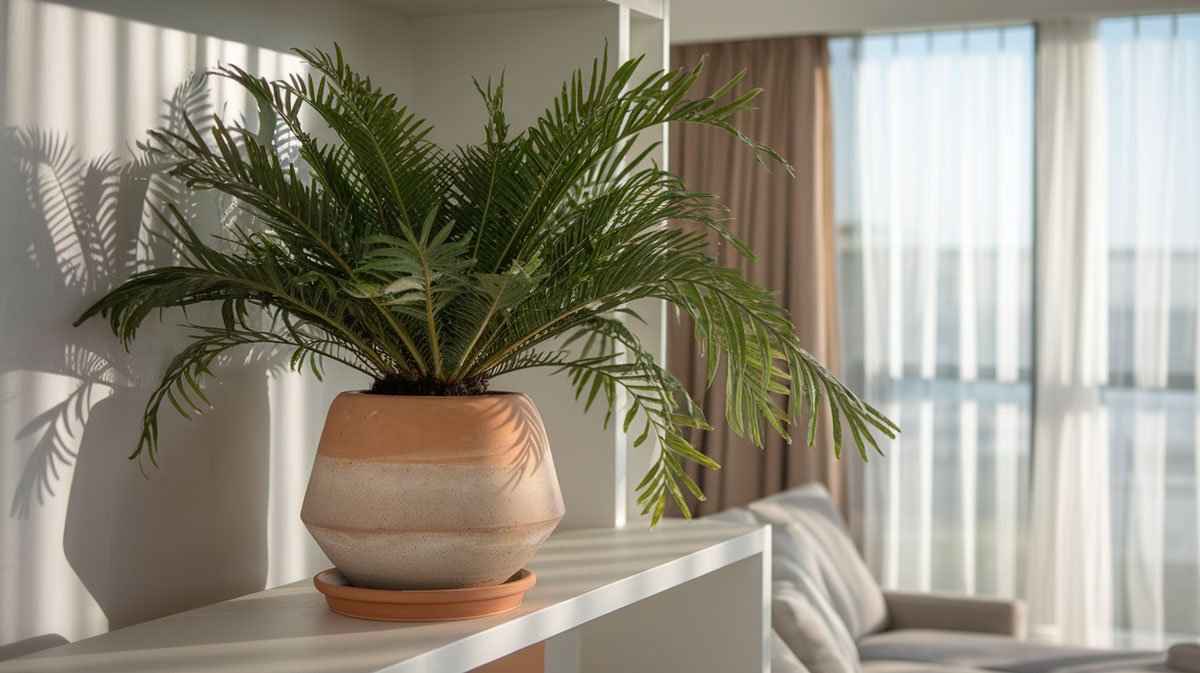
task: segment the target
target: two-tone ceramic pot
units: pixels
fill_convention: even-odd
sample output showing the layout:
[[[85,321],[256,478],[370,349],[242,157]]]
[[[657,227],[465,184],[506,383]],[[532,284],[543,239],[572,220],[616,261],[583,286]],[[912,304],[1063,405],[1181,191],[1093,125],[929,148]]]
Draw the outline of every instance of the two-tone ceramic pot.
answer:
[[[453,589],[501,584],[517,573],[548,537],[565,513],[543,423],[532,401],[524,394],[498,393],[475,396],[396,396],[351,392],[340,394],[331,405],[316,456],[300,518],[341,574],[354,586],[381,589]]]

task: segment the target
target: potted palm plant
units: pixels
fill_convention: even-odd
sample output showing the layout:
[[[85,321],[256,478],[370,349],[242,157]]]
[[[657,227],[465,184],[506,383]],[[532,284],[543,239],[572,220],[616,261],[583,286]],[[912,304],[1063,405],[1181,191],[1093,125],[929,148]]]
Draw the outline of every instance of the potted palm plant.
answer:
[[[805,408],[827,405],[837,452],[846,429],[864,458],[875,430],[891,435],[894,425],[859,399],[798,345],[791,319],[768,292],[705,253],[710,235],[748,256],[753,253],[722,224],[723,208],[711,195],[688,191],[678,177],[648,161],[639,133],[669,123],[702,123],[734,134],[762,159],[790,169],[777,152],[739,133],[729,121],[760,93],[731,94],[740,77],[715,91],[691,96],[701,65],[633,80],[637,60],[609,71],[606,57],[576,74],[533,127],[514,134],[503,113],[503,84],[478,86],[488,113],[484,143],[446,151],[425,139],[430,127],[348,66],[337,48],[334,52],[296,50],[313,74],[271,82],[228,64],[210,72],[242,85],[258,102],[260,128],[253,130],[215,118],[151,132],[148,149],[192,190],[212,190],[234,198],[251,222],[227,228],[221,237],[203,238],[180,209],[169,203],[159,212],[165,235],[176,247],[179,263],[137,273],[85,311],[79,322],[101,315],[126,345],[146,318],[160,309],[206,304],[219,306],[220,320],[188,322],[193,338],[173,360],[148,403],[135,456],[156,460],[159,410],[166,401],[186,415],[207,406],[201,389],[222,353],[249,343],[291,347],[291,366],[318,372],[322,361],[336,361],[371,376],[371,390],[340,394],[329,411],[301,516],[317,540],[352,585],[383,588],[446,588],[494,585],[512,576],[552,531],[564,512],[544,430],[535,406],[521,393],[489,392],[489,381],[502,374],[537,367],[569,377],[582,404],[600,401],[640,446],[652,438],[659,449],[655,464],[638,487],[644,511],[657,524],[670,498],[683,505],[682,488],[703,496],[683,468],[685,460],[718,468],[687,441],[687,430],[708,428],[697,404],[627,328],[636,299],[660,298],[691,318],[712,370],[726,371],[729,424],[758,442],[765,431],[783,432]],[[316,113],[337,137],[324,144],[301,121],[306,110]],[[671,219],[701,222],[707,234],[663,226]],[[278,151],[281,135],[294,156]]]

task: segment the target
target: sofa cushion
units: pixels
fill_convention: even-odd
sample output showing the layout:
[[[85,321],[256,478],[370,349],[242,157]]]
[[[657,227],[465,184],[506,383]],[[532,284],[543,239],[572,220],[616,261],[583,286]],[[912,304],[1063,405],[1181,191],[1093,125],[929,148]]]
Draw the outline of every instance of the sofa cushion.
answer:
[[[832,604],[851,635],[856,640],[887,627],[887,610],[883,592],[860,555],[826,489],[821,484],[811,483],[752,503],[748,506],[761,522],[773,524],[773,546],[782,550],[789,546],[788,538],[800,537],[812,547]]]
[[[771,630],[771,656],[770,673],[811,673],[799,660],[775,630]]]
[[[772,624],[774,633],[810,673],[859,673],[859,663],[856,646],[839,613],[832,605],[821,567],[815,552],[815,543],[801,530],[792,528],[792,524],[773,523],[772,529]],[[735,507],[704,518],[729,523],[768,523],[749,508]]]
[[[1167,664],[1169,668],[1186,673],[1200,673],[1200,643],[1194,642],[1176,643],[1167,649]]]
[[[703,517],[705,520],[736,524],[757,524],[761,523],[753,513],[748,509],[744,507],[733,507],[714,514]]]
[[[788,525],[772,525],[772,627],[811,673],[859,673],[860,667],[856,644],[830,600],[812,541],[794,531],[787,531]]]
[[[1092,649],[1018,640],[1006,636],[928,629],[900,629],[867,636],[857,643],[862,661],[899,660],[949,665],[1018,673],[1126,673],[1165,670],[1165,655],[1161,652]]]
[[[896,660],[875,660],[862,662],[862,673],[987,673],[982,669],[978,669],[960,666]]]
[[[823,592],[828,596],[824,581],[824,575],[819,566],[813,551],[814,544],[802,528],[788,528],[794,525],[765,520],[746,507],[734,507],[715,514],[705,516],[705,520],[719,521],[727,523],[742,524],[770,525],[772,540],[772,578],[799,584],[807,573],[814,571]]]
[[[826,599],[823,591],[810,580],[804,580],[798,585],[790,581],[775,580],[772,584],[772,628],[811,673],[857,673],[861,670],[855,643]]]

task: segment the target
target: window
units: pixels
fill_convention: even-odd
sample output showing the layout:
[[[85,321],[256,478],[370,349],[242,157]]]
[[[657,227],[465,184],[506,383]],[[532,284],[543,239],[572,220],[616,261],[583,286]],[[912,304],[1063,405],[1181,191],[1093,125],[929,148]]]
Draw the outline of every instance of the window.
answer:
[[[1200,430],[1197,379],[1198,244],[1200,225],[1200,14],[1107,19],[1099,22],[1106,119],[1104,124],[1108,156],[1108,383],[1100,394],[1109,418],[1114,622],[1121,642],[1155,645],[1182,635],[1200,633],[1200,541],[1197,537]]]
[[[1085,302],[1035,285],[1038,242],[1049,233],[1035,215],[1034,193],[1048,187],[1035,168],[1035,146],[1054,140],[1034,137],[1037,53],[1033,26],[869,35],[830,41],[835,122],[835,176],[844,362],[853,385],[902,424],[903,435],[856,477],[859,531],[868,560],[886,586],[1021,596],[1032,520],[1055,513],[1033,508],[1031,483],[1039,478],[1037,456],[1060,447],[1033,445],[1039,409],[1061,391],[1039,383],[1034,311],[1084,311]],[[1153,646],[1200,630],[1200,364],[1197,319],[1200,291],[1200,13],[1104,19],[1085,32],[1100,86],[1093,111],[1099,127],[1088,158],[1103,169],[1098,215],[1086,223],[1103,244],[1079,252],[1099,274],[1100,384],[1090,383],[1100,424],[1087,440],[1098,442],[1106,488],[1080,515],[1102,519],[1097,536],[1109,585],[1100,590],[1108,643]],[[1041,479],[1071,479],[1068,471]]]
[[[1032,267],[1033,29],[1018,27],[869,36],[831,41],[835,129],[835,179],[844,366],[852,384],[899,422],[904,431],[882,459],[861,472],[862,535],[865,555],[886,586],[1015,596],[1020,582],[1022,512],[1028,497],[1032,353]]]

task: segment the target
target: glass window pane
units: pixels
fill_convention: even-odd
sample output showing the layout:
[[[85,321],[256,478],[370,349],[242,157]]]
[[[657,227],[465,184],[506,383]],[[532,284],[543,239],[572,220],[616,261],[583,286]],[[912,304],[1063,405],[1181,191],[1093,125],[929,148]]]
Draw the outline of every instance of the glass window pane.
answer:
[[[1198,233],[1200,229],[1200,78],[1200,14],[1111,18],[1100,22],[1108,150],[1109,382],[1102,396],[1108,410],[1115,626],[1123,643],[1152,647],[1200,631],[1200,564],[1197,534],[1198,405],[1196,390],[1197,345]]]
[[[835,146],[835,177],[844,368],[854,385],[904,427],[902,438],[886,446],[887,457],[869,464],[860,475],[864,553],[887,586],[1015,595],[1020,587],[1020,554],[1028,478],[1032,361],[1032,267],[1033,29],[1028,26],[879,35],[831,40]]]

